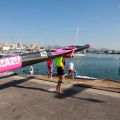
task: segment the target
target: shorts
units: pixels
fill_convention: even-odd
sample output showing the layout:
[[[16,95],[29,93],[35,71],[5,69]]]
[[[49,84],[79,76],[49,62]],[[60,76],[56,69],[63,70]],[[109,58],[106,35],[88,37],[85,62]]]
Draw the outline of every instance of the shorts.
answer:
[[[65,75],[65,71],[64,71],[63,67],[57,67],[57,71],[58,75]]]
[[[74,73],[74,70],[68,70],[68,73]]]
[[[52,70],[53,68],[53,66],[52,65],[48,65],[48,69]]]

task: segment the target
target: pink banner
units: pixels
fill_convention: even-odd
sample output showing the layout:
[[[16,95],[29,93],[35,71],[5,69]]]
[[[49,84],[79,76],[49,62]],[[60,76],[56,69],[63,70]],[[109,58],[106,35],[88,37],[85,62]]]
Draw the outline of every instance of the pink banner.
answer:
[[[11,70],[18,69],[16,68],[21,68],[22,64],[22,61],[21,56],[16,56],[12,57],[4,58],[0,59],[0,72],[5,72]]]
[[[54,52],[52,52],[52,55],[57,55],[65,53],[72,51],[73,48],[74,50],[78,49],[73,46],[69,46],[65,48],[69,50],[60,49],[62,48],[54,50]]]

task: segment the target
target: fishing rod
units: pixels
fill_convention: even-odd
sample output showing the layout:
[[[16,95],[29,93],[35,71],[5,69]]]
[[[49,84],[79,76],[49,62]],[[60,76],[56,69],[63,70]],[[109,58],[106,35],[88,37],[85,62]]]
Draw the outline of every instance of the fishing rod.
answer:
[[[68,46],[64,48],[60,48],[52,50],[44,50],[36,52],[23,54],[22,55],[18,55],[9,57],[1,58],[0,61],[0,73],[8,71],[17,69],[27,66],[35,64],[41,62],[43,62],[49,59],[54,59],[59,56],[63,56],[71,53],[73,49],[75,53],[76,52],[81,51],[90,47],[94,45],[92,44],[85,44],[87,45],[79,46]]]

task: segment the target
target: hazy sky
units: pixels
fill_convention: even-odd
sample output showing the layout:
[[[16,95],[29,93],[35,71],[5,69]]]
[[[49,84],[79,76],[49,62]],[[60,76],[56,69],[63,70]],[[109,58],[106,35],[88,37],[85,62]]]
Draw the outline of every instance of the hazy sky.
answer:
[[[77,31],[77,27],[79,26],[79,32],[77,44],[81,45],[89,43],[93,43],[94,44],[94,48],[102,48],[115,49],[120,50],[120,0],[0,0],[0,42],[4,42],[11,43],[20,42],[20,36],[21,36],[23,43],[28,44],[33,43],[38,44],[43,46],[45,45],[45,41],[47,41],[48,45],[49,45],[53,44],[53,40],[55,45],[61,45],[63,46],[70,45],[74,44]]]

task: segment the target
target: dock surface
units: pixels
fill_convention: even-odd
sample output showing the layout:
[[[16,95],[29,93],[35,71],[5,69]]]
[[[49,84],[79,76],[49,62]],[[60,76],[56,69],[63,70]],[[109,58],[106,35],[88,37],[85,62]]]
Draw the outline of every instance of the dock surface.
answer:
[[[43,75],[32,75],[34,76],[26,75],[15,75],[8,73],[1,73],[0,76],[0,120],[75,120],[120,120],[120,83],[116,81],[117,82],[107,80],[105,79],[96,80],[78,79],[71,79],[65,78],[65,81],[63,85],[63,89],[64,93],[62,94],[58,94],[55,90],[58,78],[55,75],[52,80],[48,79],[47,76]]]

